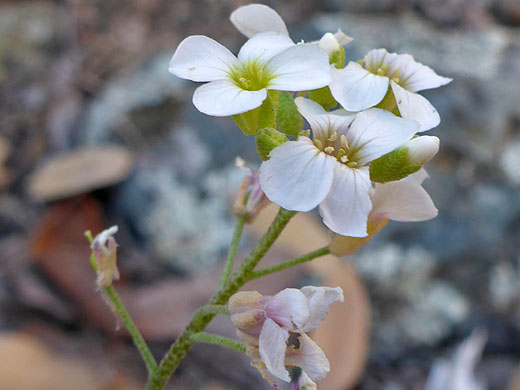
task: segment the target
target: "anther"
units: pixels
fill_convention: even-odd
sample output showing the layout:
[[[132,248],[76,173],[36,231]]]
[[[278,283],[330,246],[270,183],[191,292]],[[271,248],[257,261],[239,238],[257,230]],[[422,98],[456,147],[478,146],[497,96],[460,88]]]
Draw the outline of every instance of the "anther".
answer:
[[[346,135],[342,134],[340,137],[340,143],[342,148],[349,149],[348,141]]]
[[[349,161],[346,165],[351,168],[356,168],[357,166],[357,162],[351,161],[350,163]]]
[[[323,146],[322,142],[318,139],[314,139],[313,142],[316,147],[320,150],[323,150]]]
[[[325,153],[330,154],[332,154],[334,151],[335,150],[334,147],[330,146],[324,148]]]
[[[331,142],[332,142],[336,141],[337,137],[337,131],[333,131],[331,135],[326,139]]]

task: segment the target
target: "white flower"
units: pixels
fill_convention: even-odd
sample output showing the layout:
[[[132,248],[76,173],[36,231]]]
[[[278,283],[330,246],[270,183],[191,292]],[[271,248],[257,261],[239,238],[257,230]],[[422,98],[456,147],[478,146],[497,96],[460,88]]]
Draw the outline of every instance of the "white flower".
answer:
[[[108,229],[104,230],[100,233],[96,235],[91,245],[91,249],[94,255],[97,266],[97,286],[100,288],[108,287],[112,284],[113,280],[118,280],[120,276],[117,266],[117,244],[113,236],[118,230],[118,226],[113,226]]]
[[[279,14],[271,8],[262,4],[251,4],[237,8],[231,15],[230,19],[234,26],[244,35],[249,38],[259,33],[272,31],[281,33],[289,36],[285,23]],[[330,48],[331,40],[332,35],[336,44],[343,46],[354,40],[339,29],[335,34],[327,33],[324,36]],[[311,42],[318,44],[319,41]]]
[[[286,366],[299,366],[311,380],[318,381],[324,378],[330,370],[330,365],[322,350],[306,333],[315,329],[325,318],[333,302],[343,302],[343,293],[340,287],[332,288],[307,286],[300,290],[291,288],[285,289],[273,296],[263,296],[255,291],[240,292],[231,297],[228,305],[231,315],[231,319],[240,338],[248,344],[257,346],[261,361],[271,375],[288,382],[290,378]]]
[[[399,181],[392,182],[381,184],[377,182],[371,193],[372,203],[373,207],[368,217],[368,236],[363,238],[351,237],[335,234],[332,238],[329,248],[332,254],[336,256],[342,256],[356,252],[369,242],[387,223],[390,220],[405,222],[423,221],[431,219],[437,216],[438,211],[434,205],[429,195],[421,185],[424,180],[428,175],[424,169],[420,169],[419,171]]]
[[[333,79],[329,87],[334,98],[346,109],[352,111],[360,111],[376,105],[381,102],[387,93],[389,83],[400,113],[403,118],[414,120],[420,123],[420,131],[426,131],[440,124],[440,118],[435,108],[423,97],[415,92],[427,89],[436,88],[449,83],[452,79],[439,76],[430,68],[415,61],[411,55],[405,54],[388,53],[385,49],[373,49],[365,56],[361,64],[351,61],[344,69],[333,69],[332,74]]]
[[[243,113],[259,107],[266,98],[268,89],[287,91],[299,91],[316,89],[327,85],[330,81],[330,70],[328,56],[316,46],[308,44],[295,45],[287,35],[276,32],[268,32],[255,35],[244,44],[236,57],[226,48],[212,39],[204,36],[191,36],[183,40],[177,48],[170,62],[169,71],[178,77],[195,81],[208,83],[197,88],[192,101],[199,111],[212,116],[227,116]]]
[[[300,112],[310,124],[313,134],[314,140],[301,135],[297,141],[289,141],[272,150],[268,161],[264,161],[260,168],[260,183],[267,197],[273,202],[286,209],[298,211],[308,211],[319,205],[319,210],[325,224],[334,232],[345,236],[362,237],[367,236],[367,218],[372,206],[370,198],[371,185],[368,163],[401,146],[413,136],[419,127],[417,122],[399,118],[387,111],[373,108],[357,114],[349,113],[343,110],[327,112],[318,104],[308,99],[298,98],[295,101]]]

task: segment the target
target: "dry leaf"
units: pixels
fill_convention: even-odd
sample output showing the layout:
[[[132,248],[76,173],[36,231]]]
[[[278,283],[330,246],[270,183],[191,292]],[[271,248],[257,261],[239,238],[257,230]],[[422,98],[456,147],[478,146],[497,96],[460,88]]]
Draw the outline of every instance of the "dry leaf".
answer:
[[[55,157],[48,161],[30,177],[28,189],[31,197],[39,201],[46,201],[66,198],[75,195],[83,194],[93,190],[112,185],[126,178],[133,163],[133,157],[129,151],[122,147],[110,146],[96,146],[77,150]]]

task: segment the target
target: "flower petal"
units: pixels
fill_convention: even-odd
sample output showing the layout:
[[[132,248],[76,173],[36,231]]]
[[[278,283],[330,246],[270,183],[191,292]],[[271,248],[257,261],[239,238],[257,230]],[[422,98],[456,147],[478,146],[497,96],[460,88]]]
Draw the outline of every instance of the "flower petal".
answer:
[[[318,381],[325,378],[330,370],[330,364],[324,353],[318,345],[308,336],[304,333],[301,333],[298,338],[299,342],[299,347],[296,352],[289,351],[284,362],[289,365],[293,365],[299,367],[314,381]]]
[[[332,80],[329,87],[333,96],[346,110],[353,111],[360,111],[376,105],[382,100],[386,93],[388,88],[388,78],[386,77],[375,75],[370,72],[357,63],[350,62],[345,68],[341,69],[332,68]]]
[[[288,331],[281,328],[275,322],[269,318],[267,318],[261,331],[259,339],[259,348],[260,356],[262,360],[271,374],[289,383],[290,379],[288,372],[285,367],[285,355],[287,347],[286,343],[289,335]]]
[[[247,91],[237,87],[231,80],[218,80],[202,85],[196,89],[193,96],[193,102],[196,108],[203,113],[213,116],[228,116],[246,112],[256,108],[260,106],[267,96],[267,91],[264,89],[257,91]]]
[[[274,77],[270,82],[268,88],[286,91],[300,91],[316,89],[326,86],[330,83],[331,78],[330,73],[329,59],[327,53],[315,45],[309,44],[298,44],[282,52],[274,57],[266,64],[266,68],[272,73]]]
[[[286,288],[275,295],[271,297],[266,297],[266,301],[267,303],[265,309],[267,316],[286,329],[290,331],[296,331],[300,329],[305,325],[309,318],[309,311],[307,297],[300,290],[292,288]]]
[[[420,63],[416,62],[412,56],[408,54],[399,54],[389,62],[389,73],[398,76],[400,85],[409,91],[414,92],[422,90],[436,88],[450,83],[452,79],[437,75],[434,70],[427,66]]]
[[[437,216],[438,211],[429,195],[423,187],[416,183],[402,180],[403,181],[393,182],[382,184],[376,184],[375,191],[372,199],[373,205],[373,209],[370,215],[370,220],[382,220],[387,219],[404,222],[419,221],[423,221],[431,219]]]
[[[196,81],[211,81],[225,79],[229,71],[238,64],[237,58],[226,48],[211,38],[204,36],[197,35],[188,37],[181,42],[177,48],[169,64],[169,72],[180,78]]]
[[[367,218],[372,206],[369,193],[371,188],[371,184],[369,174],[368,167],[364,167],[356,169],[350,168],[343,164],[337,163],[335,165],[333,184],[327,197],[320,205],[319,211],[325,225],[334,232],[343,235],[355,237],[365,237],[367,234]]]
[[[353,38],[346,34],[340,29],[338,29],[338,30],[335,34],[334,32],[334,36],[338,42],[341,46],[345,46],[346,45],[354,40]]]
[[[317,149],[309,138],[301,137],[296,141],[289,141],[279,146],[271,151],[269,160],[262,163],[259,172],[259,178],[262,189],[268,198],[273,202],[288,210],[305,211],[311,210],[324,200],[331,188],[333,177],[333,169],[336,160]]]
[[[234,26],[244,35],[249,38],[250,38],[259,33],[271,31],[281,33],[288,35],[287,28],[283,20],[277,12],[268,6],[261,4],[250,4],[239,8],[232,12],[230,19]]]
[[[343,302],[344,299],[343,294],[343,290],[339,287],[334,288],[326,287],[304,286],[306,287],[301,288],[301,292],[307,297],[309,310],[309,318],[302,330],[305,332],[312,332],[326,317],[331,305],[335,302]]]
[[[421,185],[426,178],[430,178],[428,174],[424,168],[421,168],[420,170],[410,175],[405,178],[399,181],[403,181],[413,183],[420,185]]]
[[[411,92],[399,86],[399,85],[392,81],[391,85],[398,107],[400,113],[403,118],[409,119],[417,121],[420,125],[419,131],[425,131],[435,127],[440,123],[440,117],[437,111],[426,98],[414,92]]]
[[[321,140],[330,137],[330,131],[337,131],[341,134],[346,134],[348,127],[355,117],[356,113],[351,113],[342,109],[329,112],[325,111],[322,106],[312,100],[301,97],[297,97],[295,102],[301,115],[309,122],[315,139],[317,138]]]
[[[383,155],[392,151],[406,142],[415,134],[419,127],[418,122],[400,118],[385,110],[373,108],[357,114],[355,119],[346,135],[352,152],[350,159],[357,162],[360,165],[364,165]]]
[[[238,59],[242,62],[256,62],[260,64],[265,64],[273,57],[287,49],[295,45],[295,43],[286,35],[276,32],[265,32],[256,35],[250,39],[243,45],[238,54]]]

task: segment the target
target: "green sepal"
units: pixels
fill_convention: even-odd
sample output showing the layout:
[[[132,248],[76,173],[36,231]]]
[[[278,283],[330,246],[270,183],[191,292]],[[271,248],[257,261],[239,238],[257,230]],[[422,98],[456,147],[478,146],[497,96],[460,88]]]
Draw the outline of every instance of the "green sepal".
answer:
[[[273,103],[269,95],[263,102],[261,106],[250,111],[232,116],[235,122],[245,135],[255,135],[258,129],[269,127],[275,127],[276,120]]]
[[[273,128],[263,128],[256,132],[255,140],[257,152],[260,158],[264,161],[268,160],[270,152],[275,148],[280,145],[288,141],[288,139],[285,134]]]
[[[326,111],[337,106],[338,102],[334,98],[331,93],[329,87],[325,87],[318,89],[309,91],[309,98],[314,101],[321,105]]]
[[[329,57],[329,63],[339,69],[341,69],[345,67],[345,52],[344,48],[340,46],[339,50],[332,53]]]
[[[277,125],[276,127],[287,135],[296,137],[303,127],[303,119],[301,115],[298,110],[293,98],[289,92],[280,91],[278,97],[278,106]]]
[[[396,100],[391,87],[389,86],[387,91],[385,95],[379,104],[374,107],[386,110],[391,112],[395,115],[400,117],[401,116],[398,108]]]
[[[416,172],[423,166],[419,164],[410,163],[408,157],[409,147],[401,147],[371,162],[369,170],[370,172],[370,179],[375,182],[379,183],[383,183],[400,180],[411,174]]]

